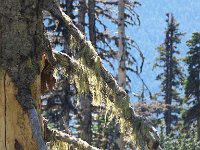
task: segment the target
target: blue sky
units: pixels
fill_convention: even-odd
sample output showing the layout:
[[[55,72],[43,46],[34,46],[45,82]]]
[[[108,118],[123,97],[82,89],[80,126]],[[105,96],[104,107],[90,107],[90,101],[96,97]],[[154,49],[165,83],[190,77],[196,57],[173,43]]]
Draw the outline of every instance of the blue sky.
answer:
[[[142,75],[149,87],[152,92],[156,92],[159,91],[159,83],[155,81],[156,74],[159,70],[152,71],[153,64],[155,61],[155,57],[158,55],[155,49],[157,47],[164,41],[164,31],[166,27],[166,16],[165,14],[169,12],[173,13],[178,23],[180,23],[179,28],[181,32],[185,32],[186,34],[182,39],[182,44],[180,44],[178,48],[179,48],[182,56],[184,56],[187,50],[185,43],[191,36],[193,32],[197,32],[200,31],[200,0],[140,0],[141,6],[137,8],[137,13],[139,14],[141,23],[140,27],[132,27],[127,29],[128,35],[132,37],[137,42],[144,54],[145,58],[145,62],[143,71]],[[139,91],[141,87],[140,83],[132,73],[130,75],[133,81],[131,85],[133,93]],[[129,96],[133,99],[132,95]]]

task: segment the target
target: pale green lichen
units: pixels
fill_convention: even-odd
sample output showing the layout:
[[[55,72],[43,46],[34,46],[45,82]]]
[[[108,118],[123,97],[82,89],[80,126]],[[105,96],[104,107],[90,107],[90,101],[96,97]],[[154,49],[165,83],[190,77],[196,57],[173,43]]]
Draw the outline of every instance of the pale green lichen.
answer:
[[[51,147],[51,150],[67,150],[68,148],[68,143],[60,141],[56,141],[56,143],[55,141]]]
[[[132,110],[130,108],[130,101],[129,97],[125,94],[121,94],[120,91],[123,89],[113,89],[107,85],[107,84],[103,79],[101,76],[102,74],[102,64],[100,58],[94,54],[93,50],[89,50],[89,51],[85,48],[78,53],[79,57],[78,62],[79,63],[77,68],[72,71],[70,76],[71,76],[75,83],[78,93],[79,96],[85,93],[91,92],[92,96],[92,105],[97,106],[105,105],[104,106],[106,110],[107,114],[105,117],[108,116],[105,120],[105,126],[109,125],[109,123],[114,119],[112,118],[116,118],[118,123],[120,124],[120,132],[123,133],[125,141],[132,143],[133,145],[136,144],[136,137],[138,132],[135,130],[139,129],[137,127],[133,127],[131,121]],[[94,65],[88,65],[88,63],[92,63]],[[136,123],[134,124],[138,124],[140,123]],[[86,67],[89,66],[91,67]]]
[[[82,73],[82,70],[78,75],[74,75],[74,78],[76,85],[79,94],[90,91],[92,94],[92,99],[93,97],[92,104],[95,106],[101,106],[103,100],[106,106],[106,111],[110,112],[109,113],[109,117],[105,119],[107,121],[105,125],[107,126],[113,119],[115,117],[120,124],[121,128],[120,127],[121,131],[125,136],[125,140],[132,143],[135,143],[136,139],[135,134],[133,134],[134,130],[129,121],[125,120],[130,118],[131,114],[129,107],[130,103],[129,97],[124,97],[119,101],[117,100],[117,96],[107,85],[102,79],[100,76],[98,77],[94,70],[90,69],[91,68],[84,67],[84,73]]]

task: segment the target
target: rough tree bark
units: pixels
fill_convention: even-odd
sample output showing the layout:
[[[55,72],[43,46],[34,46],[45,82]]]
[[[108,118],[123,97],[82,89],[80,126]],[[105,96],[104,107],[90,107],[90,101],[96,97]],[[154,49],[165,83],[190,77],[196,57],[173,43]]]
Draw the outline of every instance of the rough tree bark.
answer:
[[[42,18],[42,2],[34,0],[25,0],[21,1],[11,0],[8,1],[4,0],[0,0],[0,7],[0,73],[1,71],[0,79],[1,83],[0,88],[1,92],[0,101],[1,103],[0,108],[1,124],[2,122],[1,132],[0,149],[39,149],[44,150],[46,147],[42,136],[40,124],[36,108],[39,109],[40,89],[40,78],[41,64],[42,52],[46,46],[45,41]]]

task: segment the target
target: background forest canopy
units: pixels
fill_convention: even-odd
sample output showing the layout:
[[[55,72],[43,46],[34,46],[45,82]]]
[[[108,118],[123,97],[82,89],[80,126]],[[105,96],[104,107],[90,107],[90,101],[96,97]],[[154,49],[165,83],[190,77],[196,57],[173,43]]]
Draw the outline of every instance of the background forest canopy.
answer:
[[[182,43],[187,46],[187,51],[181,53],[181,42],[185,35],[185,31],[180,31],[179,26],[179,21],[172,12],[165,12],[166,16],[160,14],[165,22],[165,27],[161,33],[163,36],[162,42],[151,53],[156,53],[156,58],[153,57],[154,65],[148,64],[144,61],[150,56],[144,51],[150,51],[147,49],[141,49],[141,45],[137,44],[137,40],[130,35],[131,28],[139,29],[143,23],[140,19],[140,15],[137,11],[143,4],[142,2],[133,0],[126,1],[122,0],[117,1],[93,0],[60,0],[60,5],[65,13],[73,20],[73,22],[92,44],[103,61],[105,67],[112,72],[114,77],[117,81],[119,86],[123,88],[130,96],[134,101],[133,106],[136,112],[142,116],[147,117],[158,130],[161,138],[161,145],[163,149],[192,149],[200,149],[199,141],[200,139],[200,119],[199,115],[200,109],[200,31],[194,32],[190,38],[188,38],[186,43]],[[66,75],[60,74],[62,68],[53,70],[56,78],[56,83],[54,88],[44,89],[44,93],[42,97],[43,103],[43,114],[49,121],[49,125],[60,130],[65,130],[69,128],[71,134],[82,139],[95,146],[105,149],[117,149],[132,148],[128,141],[118,127],[117,118],[111,113],[112,105],[109,109],[105,108],[107,104],[105,97],[101,93],[104,89],[98,81],[100,79],[93,77],[93,72],[87,71],[91,76],[82,75],[82,81],[76,81],[78,78],[70,76],[70,68],[68,68]],[[85,55],[86,51],[79,52],[80,45],[76,41],[76,40],[64,26],[62,22],[50,16],[49,12],[44,12],[44,22],[48,37],[54,49],[62,52],[77,60],[83,64],[88,63],[78,58],[78,55]],[[145,68],[151,68],[155,70],[153,74],[158,91],[151,91],[151,85],[147,84],[148,76],[143,76],[144,72]],[[88,87],[86,83],[93,83],[89,80],[95,80],[96,85]],[[139,87],[131,86],[140,81]],[[98,74],[98,66],[96,66],[97,72]],[[144,46],[146,41],[143,41]]]

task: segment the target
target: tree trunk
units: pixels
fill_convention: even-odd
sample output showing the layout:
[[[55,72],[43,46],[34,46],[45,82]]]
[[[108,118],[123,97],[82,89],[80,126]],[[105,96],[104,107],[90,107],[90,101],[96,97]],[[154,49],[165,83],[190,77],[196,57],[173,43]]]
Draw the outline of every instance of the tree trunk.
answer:
[[[0,120],[1,124],[0,131],[0,149],[4,150],[25,149],[30,149],[32,150],[37,149],[44,150],[46,147],[41,132],[41,126],[40,128],[41,121],[39,121],[36,109],[40,110],[40,79],[42,51],[44,50],[45,45],[44,31],[42,19],[42,5],[41,1],[29,0],[18,1],[14,0],[1,0],[0,3],[0,105]]]
[[[96,47],[96,37],[95,22],[95,0],[89,0],[88,3],[88,9],[89,23],[89,31],[90,41],[91,41],[93,46]]]
[[[126,50],[125,49],[125,20],[124,16],[125,10],[125,5],[124,0],[119,0],[118,9],[118,34],[119,38],[118,45],[119,50],[118,51],[118,59],[119,63],[118,72],[118,85],[123,88],[125,89],[126,83],[126,77],[125,60],[126,60],[125,57]]]
[[[167,105],[167,109],[165,113],[165,118],[166,130],[166,134],[169,135],[171,131],[172,117],[172,106],[171,108],[172,103],[172,99],[173,99],[172,95],[173,89],[172,90],[173,70],[173,50],[174,52],[173,43],[174,42],[172,38],[173,36],[174,38],[173,32],[174,32],[170,27],[173,23],[173,17],[171,13],[168,19],[168,26],[170,30],[166,32],[166,50],[167,56],[166,73],[166,81],[167,79],[166,86],[166,91],[165,104]]]
[[[92,141],[92,133],[91,129],[92,121],[92,95],[89,91],[88,93],[82,94],[80,97],[80,104],[79,108],[80,112],[80,135],[81,139],[89,143],[89,145]],[[85,23],[86,5],[86,0],[80,0],[79,4],[78,21],[79,28],[82,33],[85,34]],[[90,13],[90,6],[88,6],[89,12],[87,13]],[[88,4],[90,3],[89,1]],[[90,23],[89,24],[90,26]]]
[[[79,3],[78,18],[78,26],[80,31],[82,31],[82,33],[85,33],[85,21],[86,7],[86,0],[80,0]]]
[[[92,122],[92,113],[91,115],[92,111],[91,108],[92,100],[91,93],[86,93],[88,94],[81,95],[80,98],[80,138],[85,141],[89,143],[90,144],[91,144],[92,136],[91,126]]]
[[[16,98],[16,95],[17,91],[16,87],[9,76],[6,72],[6,71],[1,68],[0,69],[0,120],[1,124],[0,131],[0,149],[3,150],[16,150],[27,149],[34,150],[38,149],[37,146],[35,139],[33,137],[31,126],[27,113],[22,110],[22,108],[18,102]],[[36,108],[39,108],[40,100],[40,76],[38,75],[35,80],[33,84],[31,89],[33,98],[35,99],[38,107]]]
[[[125,91],[126,85],[126,74],[125,63],[126,57],[125,59],[126,54],[125,43],[125,4],[124,0],[119,0],[118,7],[118,34],[119,38],[118,45],[119,50],[118,51],[118,59],[119,63],[118,72],[118,85],[124,89]],[[124,142],[122,133],[119,133],[119,136],[117,140],[116,141],[120,150],[124,150],[125,148],[125,142]],[[120,128],[118,124],[117,126],[117,130],[120,131]]]

